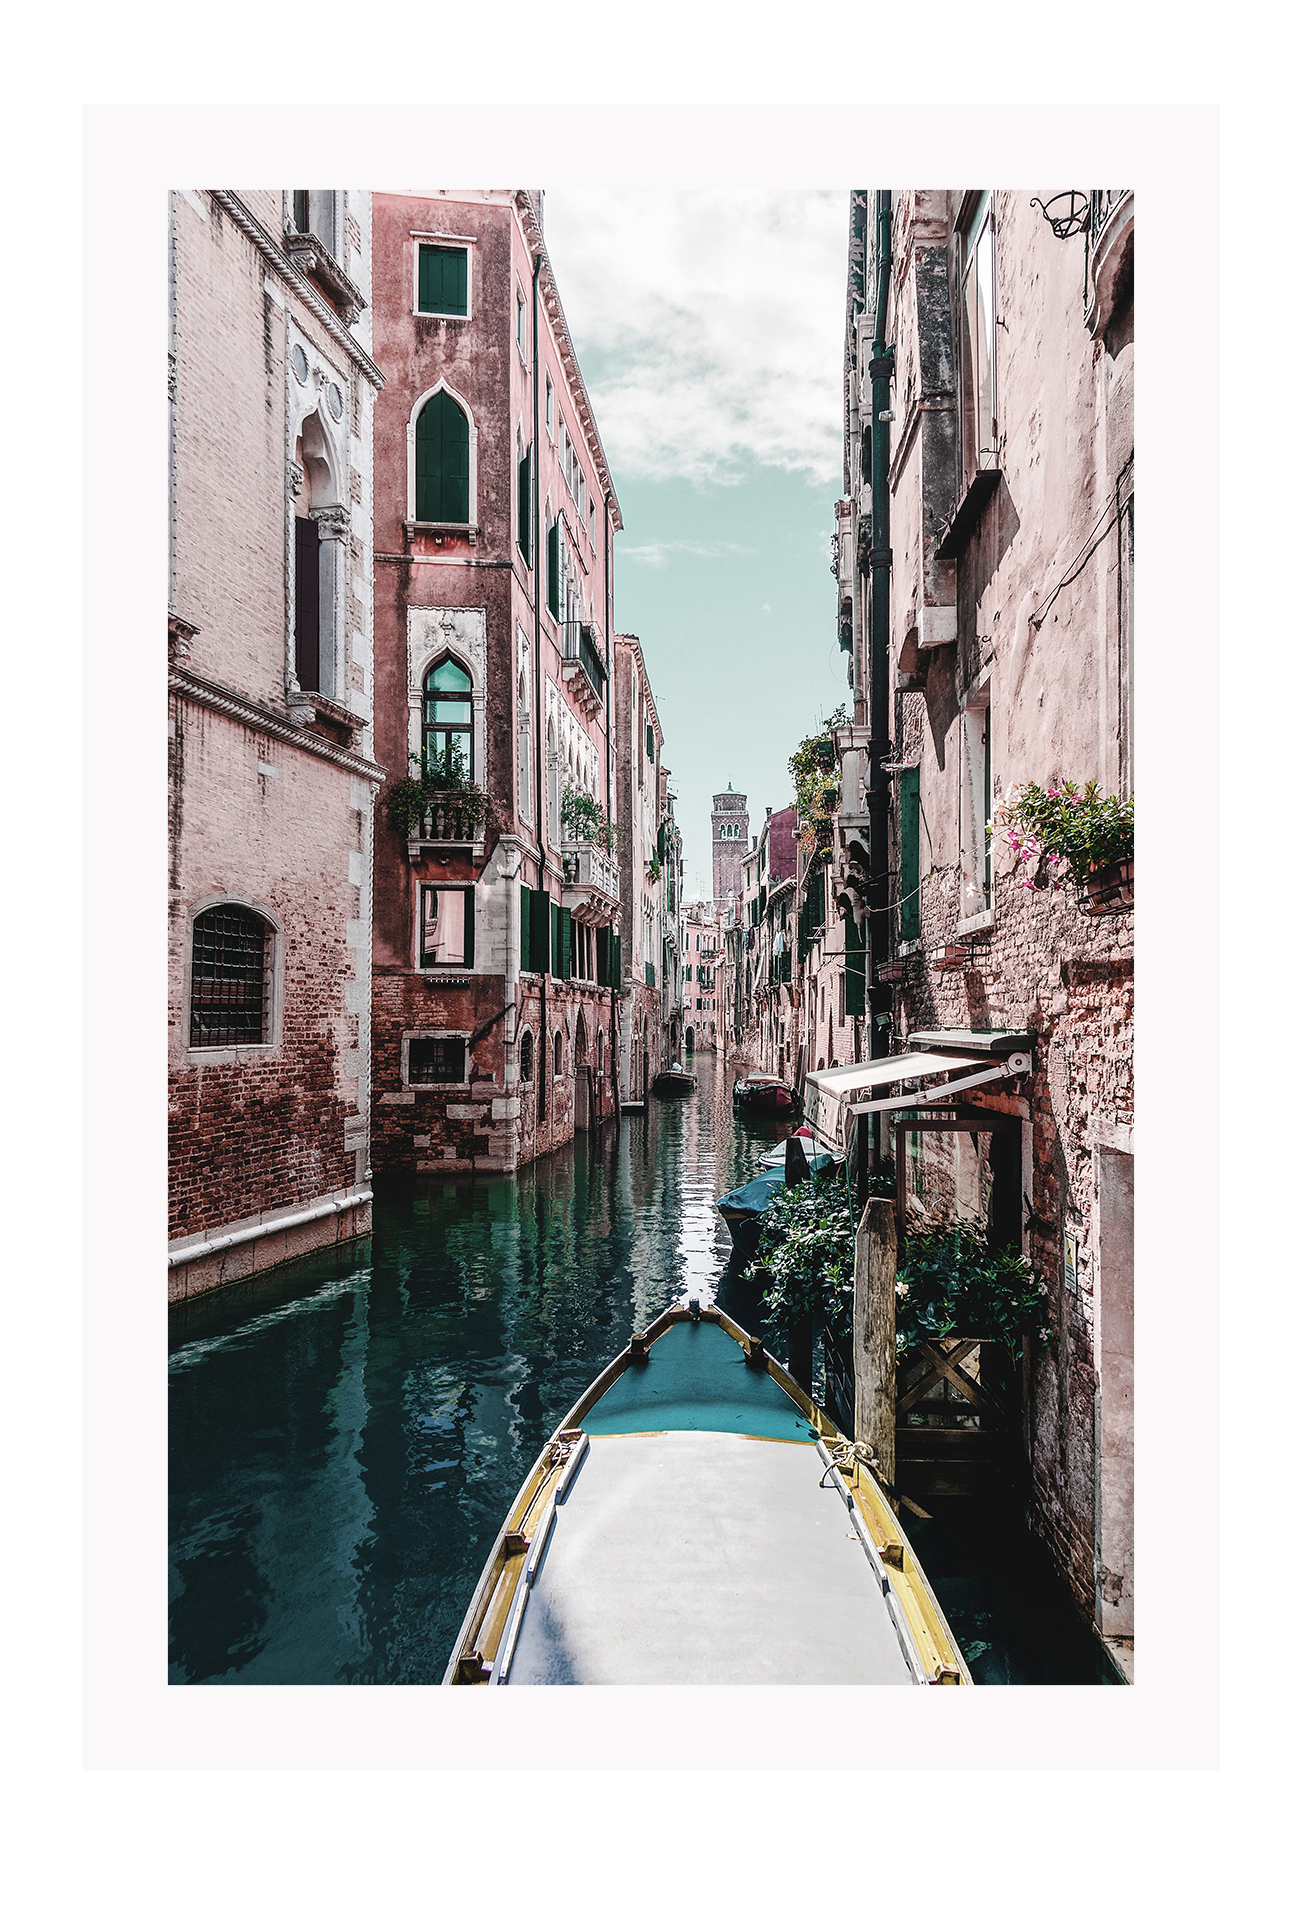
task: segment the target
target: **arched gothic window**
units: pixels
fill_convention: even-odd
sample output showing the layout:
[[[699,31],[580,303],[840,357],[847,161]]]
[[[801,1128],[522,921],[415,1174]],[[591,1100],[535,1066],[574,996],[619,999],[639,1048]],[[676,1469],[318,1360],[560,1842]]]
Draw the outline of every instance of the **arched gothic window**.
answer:
[[[456,524],[469,523],[469,418],[446,390],[437,392],[421,410],[416,427],[416,517],[421,522]]]
[[[533,1036],[530,1029],[525,1028],[521,1036],[519,1051],[519,1070],[521,1082],[531,1082],[533,1075]]]
[[[563,1052],[563,1038],[561,1030],[557,1030],[554,1036],[554,1069],[553,1076],[558,1079],[562,1075]]]
[[[448,656],[428,672],[424,687],[423,746],[425,770],[430,773],[457,770],[464,778],[472,779],[474,774],[472,715],[472,684],[469,674]]]

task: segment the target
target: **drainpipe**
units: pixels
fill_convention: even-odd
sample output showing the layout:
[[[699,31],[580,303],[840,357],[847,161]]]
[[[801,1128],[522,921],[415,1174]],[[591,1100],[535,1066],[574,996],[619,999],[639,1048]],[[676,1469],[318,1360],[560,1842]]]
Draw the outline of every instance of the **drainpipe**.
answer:
[[[539,281],[541,258],[541,239],[539,227],[538,248],[534,261],[532,296],[534,420],[533,457],[533,537],[534,651],[535,679],[536,832],[541,888],[546,892],[545,853],[543,842],[544,783],[544,754],[545,740],[541,658],[541,617],[540,594],[544,558],[540,540],[540,363],[539,340]],[[546,1070],[547,1058],[546,972],[540,973],[540,1036],[536,1062],[537,1096],[537,1125],[540,1129],[547,1116]]]
[[[879,271],[876,295],[876,326],[871,360],[872,540],[870,552],[870,616],[868,650],[869,694],[867,804],[870,822],[868,901],[868,1049],[871,1059],[887,1056],[888,1031],[877,1026],[877,1015],[889,1011],[890,993],[876,983],[877,966],[888,958],[888,868],[889,779],[881,765],[889,745],[889,630],[891,551],[889,544],[889,426],[881,414],[890,408],[889,387],[895,358],[885,342],[888,291],[892,269],[892,195],[887,189],[878,195]],[[870,1148],[878,1165],[880,1156],[880,1114],[873,1114],[870,1121]]]
[[[612,617],[612,582],[610,534],[610,496],[604,493],[605,659],[606,670],[605,693],[606,815],[613,822],[612,781],[611,705],[612,697],[612,658],[611,639]],[[613,956],[610,948],[610,969],[609,1046],[615,1118],[620,1119],[617,1002],[612,978]],[[621,927],[622,896],[620,892],[619,922]],[[617,864],[617,852],[612,852],[611,856]]]

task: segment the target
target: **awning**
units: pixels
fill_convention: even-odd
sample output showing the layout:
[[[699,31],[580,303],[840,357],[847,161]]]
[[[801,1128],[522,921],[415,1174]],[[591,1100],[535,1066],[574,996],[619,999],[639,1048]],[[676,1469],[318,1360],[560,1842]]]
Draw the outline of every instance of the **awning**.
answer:
[[[968,1088],[987,1085],[1008,1077],[1028,1075],[1033,1065],[1028,1050],[1016,1049],[995,1056],[982,1047],[975,1050],[913,1052],[808,1074],[804,1090],[805,1120],[821,1142],[838,1149],[846,1149],[851,1116],[866,1110],[892,1112],[915,1106],[939,1103]],[[891,1096],[889,1088],[903,1086],[903,1092]],[[1030,1042],[1021,1036],[1016,1043],[1022,1047]]]

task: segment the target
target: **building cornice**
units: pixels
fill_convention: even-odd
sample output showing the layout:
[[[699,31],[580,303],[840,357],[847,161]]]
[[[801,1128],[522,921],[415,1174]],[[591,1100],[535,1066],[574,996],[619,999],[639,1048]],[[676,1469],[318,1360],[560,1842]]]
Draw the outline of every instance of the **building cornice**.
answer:
[[[284,250],[232,190],[208,188],[209,194],[257,249],[265,261],[312,312],[378,392],[386,381],[383,373],[325,300],[293,265]]]
[[[386,779],[385,771],[377,762],[311,735],[288,719],[247,699],[233,691],[173,665],[168,672],[168,688],[193,703],[229,717],[245,726],[328,761],[362,778],[378,784]]]
[[[572,383],[573,393],[588,445],[610,504],[612,528],[619,531],[624,525],[602,441],[562,305],[542,231],[538,197],[532,190],[518,189],[515,194],[516,211],[532,256],[541,258],[541,290],[542,302],[555,334],[557,349]]]

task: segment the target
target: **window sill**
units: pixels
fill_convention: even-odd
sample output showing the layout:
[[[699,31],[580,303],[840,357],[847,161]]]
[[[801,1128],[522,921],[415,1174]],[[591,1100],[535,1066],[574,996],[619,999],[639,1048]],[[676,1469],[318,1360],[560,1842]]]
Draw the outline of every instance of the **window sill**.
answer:
[[[995,908],[990,908],[980,913],[964,917],[953,930],[954,938],[960,938],[969,936],[993,927],[995,923]]]
[[[975,533],[988,502],[1003,478],[999,467],[978,470],[973,474],[960,503],[941,536],[935,553],[941,560],[954,560],[960,555]]]
[[[315,281],[339,310],[345,324],[353,325],[367,307],[367,301],[315,233],[290,232],[285,241],[291,263],[298,270]]]
[[[458,523],[432,522],[408,519],[403,522],[404,537],[408,548],[416,538],[433,538],[437,543],[449,539],[467,540],[471,547],[476,546],[480,527],[475,523]]]
[[[418,968],[418,975],[430,986],[452,986],[461,987],[469,985],[473,974],[473,969],[459,969],[455,970]]]

